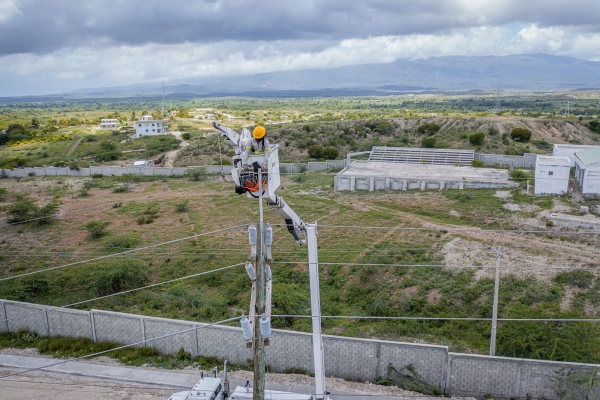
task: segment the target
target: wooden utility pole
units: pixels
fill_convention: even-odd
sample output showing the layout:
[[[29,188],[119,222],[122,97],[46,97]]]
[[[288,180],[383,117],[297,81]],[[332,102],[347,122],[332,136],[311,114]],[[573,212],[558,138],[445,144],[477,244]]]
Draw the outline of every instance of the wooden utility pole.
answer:
[[[260,324],[260,317],[265,313],[266,295],[266,260],[267,256],[266,245],[266,228],[263,217],[262,192],[262,173],[259,172],[259,191],[260,195],[259,202],[259,207],[260,221],[258,225],[257,235],[256,284],[256,300],[254,314],[254,359],[253,400],[264,400],[265,396],[265,376],[266,358],[264,340],[261,333]]]

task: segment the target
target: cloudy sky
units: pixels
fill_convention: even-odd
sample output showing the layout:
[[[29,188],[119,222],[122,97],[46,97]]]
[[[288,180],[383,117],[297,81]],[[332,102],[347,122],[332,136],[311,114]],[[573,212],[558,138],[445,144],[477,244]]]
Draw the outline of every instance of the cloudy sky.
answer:
[[[205,77],[313,68],[330,68],[347,65],[452,55],[502,55],[540,52],[600,61],[600,0],[319,0],[58,0],[0,0],[0,96],[57,93],[83,88],[127,85],[135,83],[169,81],[191,78],[198,81]]]

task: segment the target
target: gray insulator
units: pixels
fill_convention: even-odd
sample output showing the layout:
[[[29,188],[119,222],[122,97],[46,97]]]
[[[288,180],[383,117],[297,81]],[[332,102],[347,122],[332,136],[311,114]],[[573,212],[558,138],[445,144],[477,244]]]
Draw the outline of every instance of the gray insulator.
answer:
[[[257,230],[255,225],[254,224],[250,224],[248,227],[249,237],[249,241],[250,245],[256,245],[257,243]]]
[[[247,317],[243,316],[240,320],[241,325],[244,338],[244,339],[248,341],[253,339],[252,329],[250,323]]]
[[[265,338],[269,338],[271,334],[270,320],[269,319],[266,315],[263,315],[260,319],[259,325],[260,324],[261,335]]]
[[[253,264],[249,262],[248,261],[245,265],[245,268],[248,275],[250,277],[251,281],[255,281],[256,279]]]
[[[266,232],[266,246],[270,246],[272,245],[273,235],[272,228],[270,224],[265,224],[267,225]]]
[[[267,264],[267,280],[270,281],[272,280],[272,273],[270,265]]]

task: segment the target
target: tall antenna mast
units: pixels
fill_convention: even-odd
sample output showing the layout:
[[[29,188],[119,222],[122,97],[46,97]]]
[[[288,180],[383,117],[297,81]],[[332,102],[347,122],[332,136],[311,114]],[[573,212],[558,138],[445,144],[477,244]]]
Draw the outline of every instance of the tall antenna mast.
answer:
[[[164,78],[162,81],[162,117],[165,118],[166,112],[165,93],[165,87]]]
[[[501,111],[500,102],[500,95],[502,92],[500,88],[500,84],[498,84],[496,92],[496,101],[494,111],[495,113],[499,113]]]

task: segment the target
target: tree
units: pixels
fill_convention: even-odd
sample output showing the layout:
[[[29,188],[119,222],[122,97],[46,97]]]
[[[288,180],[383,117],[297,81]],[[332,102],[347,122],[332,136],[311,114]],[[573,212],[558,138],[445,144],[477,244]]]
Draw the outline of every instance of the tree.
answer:
[[[322,155],[325,159],[329,160],[333,160],[337,158],[339,153],[337,148],[332,146],[323,149]]]
[[[188,132],[183,132],[181,136],[183,140],[190,140],[191,136],[192,135]]]
[[[318,145],[313,145],[308,148],[308,155],[312,158],[319,159],[324,157],[323,151],[324,151],[323,147]]]
[[[426,134],[430,136],[434,135],[436,133],[440,130],[440,126],[436,124],[432,123],[427,123],[418,127],[417,131],[421,134]]]
[[[115,142],[114,144],[113,142],[106,140],[99,142],[99,148],[104,151],[108,151],[115,150],[116,148]]]
[[[32,118],[32,121],[30,125],[33,129],[36,129],[40,127],[40,123],[38,119],[36,118]]]
[[[188,112],[185,108],[181,108],[178,112],[177,115],[178,117],[183,118],[188,118],[190,117]]]
[[[600,122],[596,121],[597,120],[593,120],[589,122],[588,126],[590,130],[596,133],[600,133]]]
[[[43,225],[47,223],[58,213],[59,207],[57,201],[52,201],[41,207],[37,206],[33,201],[27,198],[22,198],[11,205],[7,212],[8,218],[8,222],[13,223],[30,222],[35,226]]]
[[[422,139],[422,143],[421,144],[423,148],[435,148],[436,142],[436,138],[434,137],[427,137]]]
[[[474,146],[479,146],[483,144],[485,140],[485,134],[482,132],[477,132],[469,136],[469,142]]]
[[[531,139],[532,133],[530,130],[523,128],[514,128],[510,134],[511,138],[515,141],[523,142],[527,142]]]

